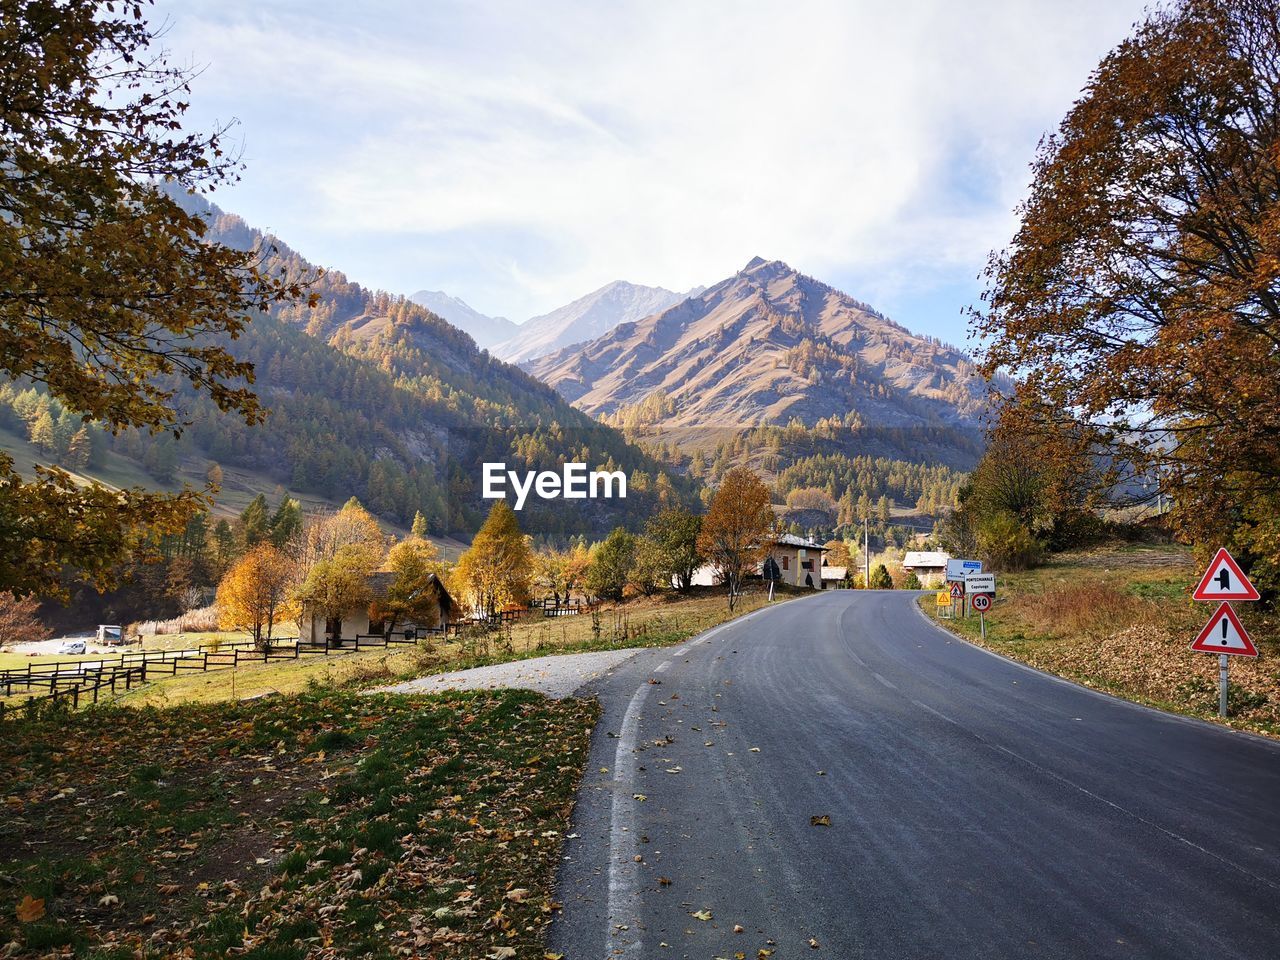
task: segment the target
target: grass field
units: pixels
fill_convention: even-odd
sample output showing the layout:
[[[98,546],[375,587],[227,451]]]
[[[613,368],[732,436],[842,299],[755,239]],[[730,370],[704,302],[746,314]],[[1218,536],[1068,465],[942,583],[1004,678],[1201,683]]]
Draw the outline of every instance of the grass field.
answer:
[[[0,954],[6,957],[72,956],[98,960],[168,956],[300,960],[304,957],[542,958],[543,931],[552,914],[551,881],[598,707],[588,700],[551,701],[521,690],[412,697],[314,691],[292,697],[142,711],[105,708],[0,724],[0,806]]]
[[[1062,555],[1044,567],[1023,573],[998,575],[998,598],[987,619],[986,647],[1041,669],[1123,697],[1181,714],[1217,720],[1217,657],[1187,649],[1213,611],[1213,605],[1193,602],[1189,596],[1201,572],[1188,552],[1172,548],[1125,547]],[[1236,604],[1261,654],[1256,660],[1236,657],[1232,659],[1228,722],[1231,726],[1280,737],[1280,643],[1275,616],[1254,610],[1252,604]],[[940,621],[974,643],[981,643],[978,618]],[[930,615],[938,615],[932,593],[921,604]]]
[[[161,677],[120,697],[121,704],[138,707],[217,702],[275,694],[296,694],[315,684],[338,687],[369,686],[432,673],[547,654],[662,645],[680,642],[730,618],[723,593],[709,590],[689,596],[669,593],[602,608],[596,618],[589,614],[557,618],[530,617],[507,628],[464,638],[437,639],[414,646],[400,646],[240,666],[238,670],[220,670]],[[749,592],[742,597],[733,616],[751,612],[768,602],[763,592]],[[777,603],[793,595],[782,593]]]

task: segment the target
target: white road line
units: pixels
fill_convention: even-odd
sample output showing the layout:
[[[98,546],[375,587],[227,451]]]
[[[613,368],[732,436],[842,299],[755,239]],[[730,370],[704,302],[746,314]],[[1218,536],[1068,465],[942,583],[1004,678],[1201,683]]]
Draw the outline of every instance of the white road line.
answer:
[[[897,690],[898,688],[890,681],[877,672],[873,672],[874,678],[883,685],[890,689]]]
[[[611,948],[610,956],[640,956],[642,951],[642,931],[638,925],[640,900],[638,888],[639,865],[634,861],[638,844],[633,830],[636,802],[634,798],[637,761],[635,754],[640,716],[651,685],[643,682],[633,696],[624,715],[615,752],[614,772],[615,790],[612,803],[609,875],[608,920],[605,944]],[[628,926],[627,930],[614,934],[620,926]]]
[[[652,685],[646,682],[637,688],[624,714],[615,751],[614,770],[614,792],[611,809],[610,830],[608,913],[605,941],[608,957],[643,956],[643,931],[639,925],[640,903],[639,881],[640,864],[635,862],[638,846],[635,829],[636,811],[636,787],[638,730],[642,710]],[[775,608],[766,607],[716,627],[686,643],[686,647],[693,647],[706,643],[722,632]],[[654,672],[663,672],[672,661],[666,661],[654,668]]]
[[[654,668],[654,672],[663,672],[667,671],[670,667],[672,662],[668,660],[661,663]]]

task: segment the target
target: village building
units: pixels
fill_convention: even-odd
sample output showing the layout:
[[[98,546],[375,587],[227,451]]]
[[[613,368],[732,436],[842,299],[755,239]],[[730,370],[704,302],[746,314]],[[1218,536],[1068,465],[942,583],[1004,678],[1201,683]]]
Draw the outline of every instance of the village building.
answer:
[[[767,557],[756,564],[755,576],[764,576],[765,564],[770,564],[778,582],[800,588],[823,589],[822,566],[826,547],[808,539],[790,534],[782,534],[775,539]],[[696,569],[691,583],[701,586],[712,586],[720,584],[715,568],[708,564]]]
[[[839,589],[848,587],[848,567],[824,564],[821,571],[822,575],[823,589]]]
[[[777,538],[769,555],[777,564],[780,582],[799,587],[807,587],[815,589],[823,589],[822,567],[826,547],[808,539],[790,534],[782,534]]]
[[[319,646],[336,643],[374,635],[385,635],[392,627],[396,632],[435,629],[452,618],[455,608],[454,602],[441,581],[431,574],[426,588],[432,596],[428,608],[433,613],[418,622],[411,619],[397,621],[393,626],[388,619],[372,619],[395,580],[395,573],[379,571],[367,576],[372,601],[345,610],[341,617],[326,617],[324,611],[304,608],[302,616],[300,642]]]
[[[936,589],[945,583],[946,562],[952,557],[946,551],[907,551],[904,557],[903,568],[906,573],[915,573],[924,588]]]

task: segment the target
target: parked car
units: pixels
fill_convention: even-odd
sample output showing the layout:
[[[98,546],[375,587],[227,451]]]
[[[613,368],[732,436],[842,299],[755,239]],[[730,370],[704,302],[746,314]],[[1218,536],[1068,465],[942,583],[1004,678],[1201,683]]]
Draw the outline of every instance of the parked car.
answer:
[[[87,651],[86,641],[82,639],[73,639],[65,642],[59,647],[59,654],[79,655],[84,655]]]

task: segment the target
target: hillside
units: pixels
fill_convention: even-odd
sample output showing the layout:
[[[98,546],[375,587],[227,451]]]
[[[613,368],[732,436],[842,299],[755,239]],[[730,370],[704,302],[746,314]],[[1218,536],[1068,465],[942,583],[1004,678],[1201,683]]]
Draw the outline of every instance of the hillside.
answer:
[[[666,289],[615,281],[549,313],[532,318],[518,326],[511,337],[493,347],[492,352],[499,357],[513,363],[531,361],[560,349],[604,335],[621,324],[631,322],[661,311],[683,300],[689,294],[679,294]]]
[[[471,336],[478,346],[486,349],[515,335],[520,328],[516,324],[504,317],[492,317],[479,312],[461,299],[440,291],[421,290],[408,297],[411,301],[425,308]]]
[[[784,424],[796,417],[806,424],[856,411],[868,424],[902,427],[937,424],[976,425],[985,395],[984,385],[974,372],[972,362],[958,350],[913,334],[862,303],[779,262],[756,258],[737,274],[660,313],[620,326],[591,342],[557,352],[528,364],[528,369],[582,409],[596,415],[612,414],[661,390],[674,407],[664,423],[677,428],[713,424],[741,428],[765,424]]]
[[[520,516],[526,531],[559,539],[581,533],[600,535],[621,522],[635,527],[659,504],[693,497],[693,483],[667,474],[663,466],[612,430],[569,406],[549,387],[478,349],[472,339],[434,314],[404,298],[364,288],[337,271],[321,272],[288,246],[199,198],[181,197],[209,220],[209,238],[247,249],[270,242],[274,267],[314,279],[317,306],[289,305],[256,319],[230,348],[237,357],[252,361],[258,373],[256,389],[271,413],[265,424],[253,427],[217,411],[212,402],[177,381],[179,411],[190,425],[180,440],[128,431],[115,438],[95,428],[77,442],[78,422],[40,392],[21,384],[5,386],[0,402],[0,425],[19,438],[31,439],[35,423],[47,421],[41,454],[88,477],[146,475],[160,488],[200,475],[211,462],[239,479],[252,478],[274,501],[282,488],[313,501],[340,502],[355,495],[382,519],[404,526],[421,509],[433,534],[469,539],[490,505],[480,498],[481,463],[504,460],[511,469],[544,469],[569,459],[626,470],[633,478],[627,501],[532,502]]]

